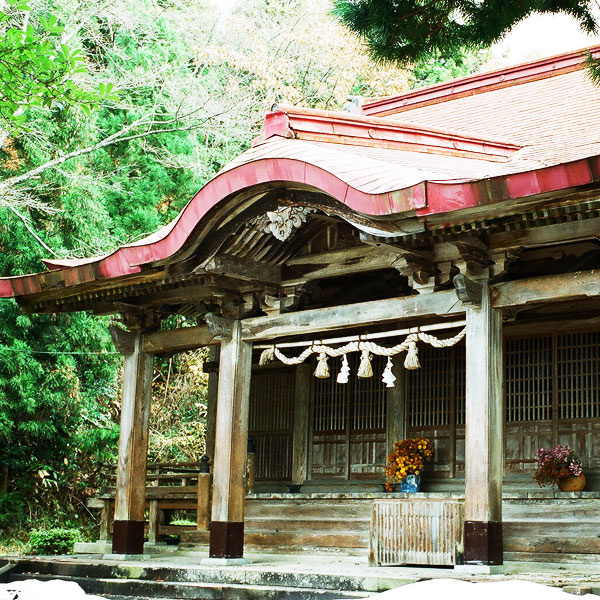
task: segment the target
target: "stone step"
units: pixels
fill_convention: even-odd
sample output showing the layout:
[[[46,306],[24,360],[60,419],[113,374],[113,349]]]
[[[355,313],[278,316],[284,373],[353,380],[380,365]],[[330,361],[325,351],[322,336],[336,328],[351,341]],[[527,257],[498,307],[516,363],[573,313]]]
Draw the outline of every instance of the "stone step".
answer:
[[[23,577],[54,577],[63,579],[72,578],[134,580],[167,583],[171,582],[206,583],[224,585],[268,586],[353,592],[374,592],[418,581],[413,577],[398,574],[392,577],[388,574],[381,581],[375,576],[365,577],[363,573],[353,573],[327,572],[327,569],[303,569],[297,564],[292,568],[255,569],[252,565],[233,568],[227,567],[199,565],[202,556],[198,556],[196,564],[186,564],[192,555],[182,552],[180,556],[162,560],[160,564],[153,563],[149,560],[121,561],[116,560],[57,557],[32,557],[15,559],[16,565],[11,574]],[[316,561],[320,565],[327,565],[327,557],[322,561]],[[289,560],[294,563],[293,556]]]
[[[168,599],[220,600],[327,600],[361,598],[371,596],[370,592],[290,587],[286,586],[266,585],[222,584],[214,582],[171,582],[134,579],[95,578],[82,576],[61,576],[60,580],[76,582],[88,594],[116,595],[125,598],[133,598],[140,597]],[[31,574],[12,575],[9,581],[19,581],[31,578]],[[46,581],[59,578],[55,576],[35,574],[36,579]]]

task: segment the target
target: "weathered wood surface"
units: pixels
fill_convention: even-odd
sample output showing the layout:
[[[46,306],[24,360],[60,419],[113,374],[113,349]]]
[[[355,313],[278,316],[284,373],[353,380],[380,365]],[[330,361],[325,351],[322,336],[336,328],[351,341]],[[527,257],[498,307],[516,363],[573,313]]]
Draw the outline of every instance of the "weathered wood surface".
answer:
[[[210,523],[210,510],[211,496],[210,481],[211,477],[209,473],[201,473],[198,475],[197,498],[197,530],[208,530]]]
[[[144,521],[146,480],[147,455],[153,362],[152,356],[142,350],[142,333],[136,333],[133,351],[125,356],[118,455],[115,509],[115,520],[128,521]]]
[[[220,342],[214,338],[214,334],[210,332],[206,325],[184,328],[179,328],[171,330],[159,331],[145,334],[143,342],[143,351],[149,353],[156,354],[182,352],[192,349],[213,344],[217,344]]]
[[[244,522],[244,474],[246,463],[246,458],[248,427],[248,412],[251,370],[252,345],[243,341],[240,321],[234,321],[230,340],[222,341],[221,347],[216,422],[214,463],[213,474],[212,521],[225,522]]]
[[[427,294],[409,296],[316,309],[312,309],[273,316],[255,317],[242,320],[243,339],[247,341],[271,340],[284,336],[324,332],[376,324],[383,324],[438,316],[447,317],[464,313],[465,309],[451,289]],[[600,270],[536,277],[492,284],[492,307],[497,308],[509,308],[550,301],[564,301],[600,295]],[[179,352],[219,343],[204,325],[150,333],[144,337],[143,352],[159,354]]]
[[[503,346],[502,339],[502,317],[500,311],[491,307],[489,286],[484,281],[481,306],[469,306],[467,312],[466,357],[466,429],[465,450],[466,454],[465,469],[465,520],[479,522],[502,521],[503,436],[502,385]]]
[[[383,248],[375,249],[371,246],[365,245],[358,246],[295,257],[287,261],[288,267],[285,272],[285,280],[282,285],[294,285],[325,278],[392,268],[399,258],[399,253]],[[299,275],[291,275],[295,270]]]
[[[556,302],[579,298],[594,297],[600,295],[600,269],[555,275],[535,277],[500,283],[492,286],[492,304],[494,308],[505,308],[543,302]]]
[[[387,452],[391,452],[395,442],[406,438],[407,425],[406,422],[406,392],[405,369],[396,362],[393,367],[392,371],[396,378],[395,385],[393,388],[387,388],[387,411],[386,446]]]
[[[426,295],[417,295],[317,309],[288,313],[274,317],[256,317],[242,320],[243,340],[268,340],[283,336],[330,331],[375,324],[383,324],[433,316],[449,316],[464,313],[465,309],[458,300],[453,290],[449,290]]]
[[[217,399],[218,389],[218,371],[211,370],[208,375],[207,392],[206,399],[207,405],[206,428],[206,453],[209,458],[209,464],[213,466],[214,462],[215,430],[216,426]],[[220,349],[218,346],[211,346],[209,349],[209,360],[213,362],[217,361]]]
[[[311,366],[307,363],[296,366],[296,373],[294,407],[293,451],[292,460],[292,482],[298,484],[302,483],[307,480],[309,416],[311,376]]]
[[[372,515],[369,554],[369,563],[373,566],[388,566],[410,564],[437,565],[456,565],[458,557],[462,554],[463,524],[463,501],[446,499],[436,500],[417,499],[406,499],[374,500]]]
[[[554,244],[559,240],[563,243],[567,243],[587,239],[596,239],[600,228],[600,218],[580,220],[537,227],[491,234],[488,239],[490,249],[499,250],[528,247],[533,247]]]

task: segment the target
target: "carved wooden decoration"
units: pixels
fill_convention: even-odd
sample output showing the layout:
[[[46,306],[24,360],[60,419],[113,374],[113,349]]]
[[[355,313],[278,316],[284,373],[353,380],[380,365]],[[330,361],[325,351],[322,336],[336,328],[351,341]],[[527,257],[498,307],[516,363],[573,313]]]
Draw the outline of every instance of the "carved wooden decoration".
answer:
[[[212,313],[207,313],[205,316],[206,323],[209,330],[214,336],[214,338],[226,340],[231,339],[232,321],[215,315]]]
[[[111,337],[116,349],[123,355],[128,355],[133,353],[135,345],[136,333],[129,332],[116,325],[111,325],[109,329]]]
[[[277,239],[281,241],[286,241],[292,234],[295,230],[300,228],[307,220],[309,214],[317,211],[309,207],[286,206],[280,208],[275,211],[269,212],[256,218],[252,221],[252,225],[258,229],[271,234]]]
[[[457,296],[464,304],[471,304],[480,305],[482,296],[482,285],[479,283],[470,279],[459,272],[453,279],[453,283],[455,287]]]

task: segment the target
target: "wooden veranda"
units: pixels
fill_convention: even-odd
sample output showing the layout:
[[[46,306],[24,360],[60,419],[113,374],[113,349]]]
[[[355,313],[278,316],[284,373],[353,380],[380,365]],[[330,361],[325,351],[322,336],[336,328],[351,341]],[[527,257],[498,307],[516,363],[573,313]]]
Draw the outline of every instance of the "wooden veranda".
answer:
[[[209,543],[212,558],[241,558],[244,548],[246,453],[249,433],[256,443],[257,496],[296,492],[307,505],[325,491],[369,494],[383,481],[381,467],[392,442],[410,434],[431,437],[437,446],[433,464],[425,479],[426,490],[464,494],[464,562],[491,565],[503,563],[503,479],[526,498],[536,448],[569,442],[582,455],[591,490],[597,490],[600,461],[600,243],[600,148],[596,138],[572,147],[564,143],[574,119],[587,130],[599,131],[588,104],[600,105],[600,92],[581,75],[586,53],[573,53],[529,65],[463,80],[457,96],[444,83],[427,91],[364,104],[362,116],[277,106],[268,116],[257,143],[200,190],[174,222],[154,235],[100,258],[49,262],[47,273],[0,280],[0,296],[14,296],[27,312],[90,311],[121,316],[112,336],[125,361],[112,552],[125,555],[143,552],[148,425],[153,357],[211,345],[217,369],[211,376],[209,431],[213,481]],[[379,381],[385,364],[376,357],[373,377],[357,379],[357,355],[350,357],[350,382],[337,384],[338,362],[330,360],[331,377],[315,380],[313,358],[295,367],[257,365],[264,346],[305,343],[305,347],[336,336],[356,337],[428,327],[441,339],[466,327],[465,339],[451,348],[434,348],[418,342],[421,370],[404,371],[403,356],[394,357],[395,387],[387,388]],[[161,329],[165,317],[182,314],[198,324],[173,330]],[[570,101],[558,118],[553,104],[542,99],[568,93]],[[392,346],[409,334],[378,338],[382,346]],[[453,118],[461,133],[449,133],[441,126]],[[491,117],[480,104],[496,106]],[[598,522],[596,505],[588,529]]]

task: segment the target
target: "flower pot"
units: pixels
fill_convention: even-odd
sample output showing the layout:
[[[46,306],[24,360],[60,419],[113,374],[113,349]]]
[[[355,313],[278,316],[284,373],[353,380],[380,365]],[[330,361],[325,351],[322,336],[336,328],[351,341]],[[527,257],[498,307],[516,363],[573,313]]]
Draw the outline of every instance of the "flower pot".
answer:
[[[581,474],[577,476],[563,478],[558,481],[558,486],[561,491],[566,492],[578,492],[583,490],[585,486],[586,480],[585,475]]]
[[[420,484],[421,478],[420,474],[418,475],[412,474],[408,474],[400,483],[400,492],[411,493],[419,492],[420,488]]]

